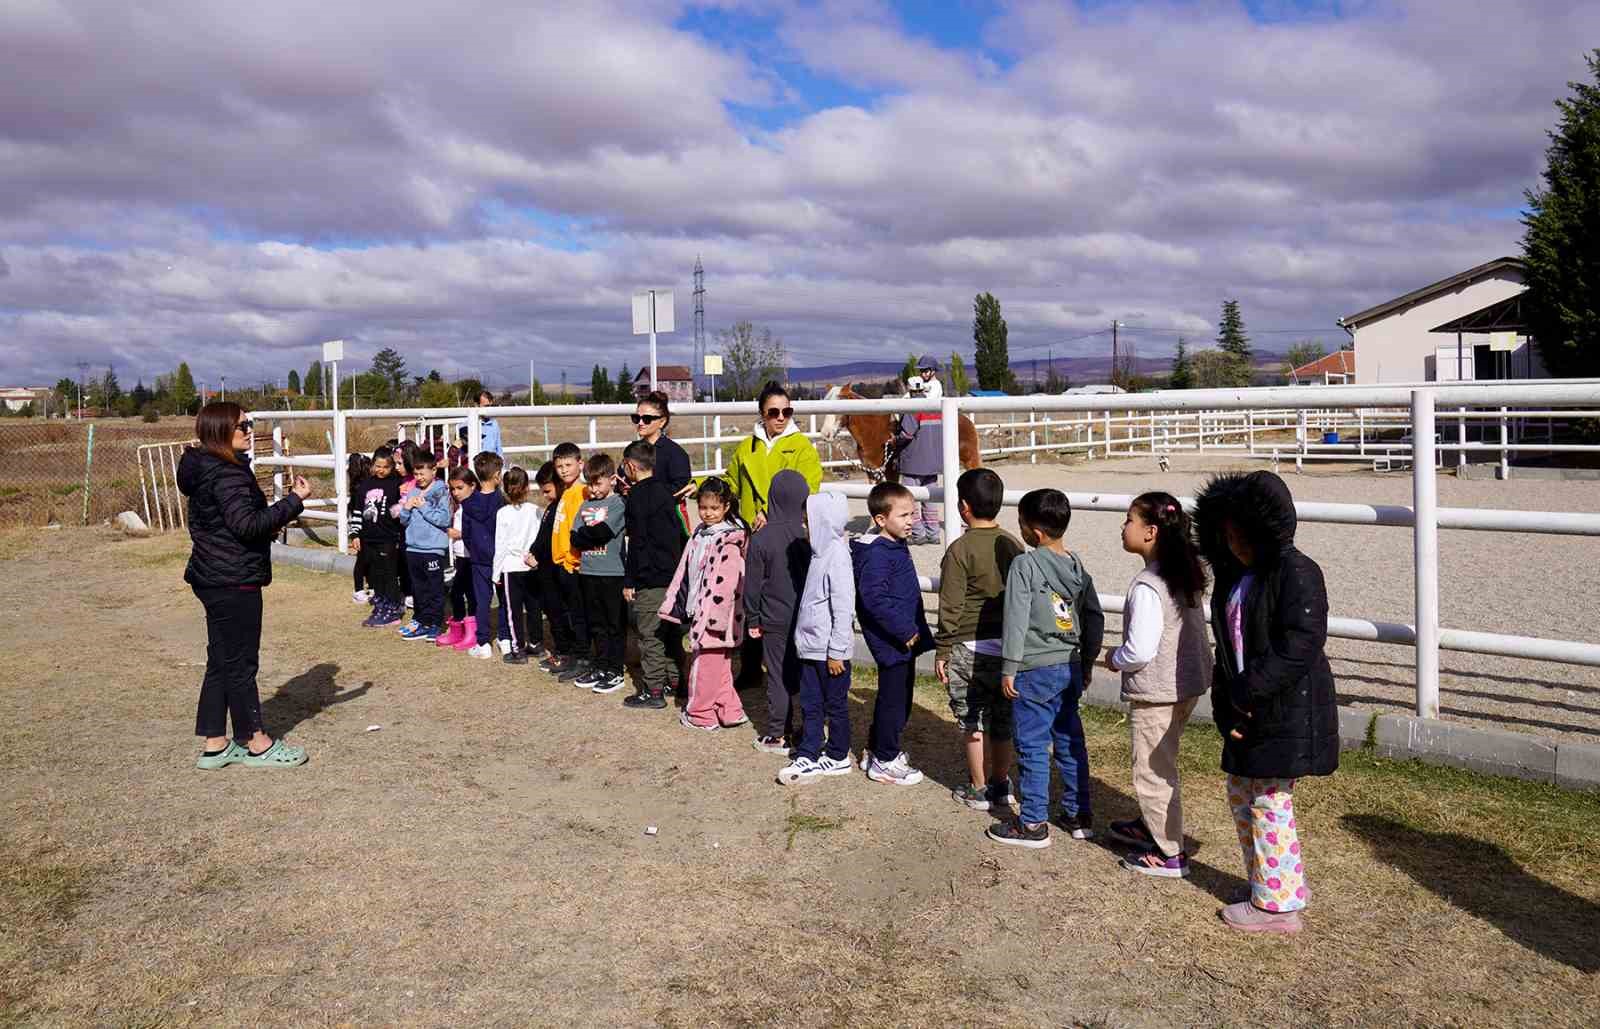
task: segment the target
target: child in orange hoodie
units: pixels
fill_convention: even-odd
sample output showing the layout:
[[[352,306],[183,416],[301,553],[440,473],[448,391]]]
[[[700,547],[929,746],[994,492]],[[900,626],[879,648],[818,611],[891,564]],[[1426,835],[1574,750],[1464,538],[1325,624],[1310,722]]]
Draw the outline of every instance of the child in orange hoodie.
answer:
[[[561,495],[552,531],[551,548],[559,609],[550,613],[552,619],[566,619],[574,646],[570,653],[555,655],[548,668],[561,681],[573,681],[591,670],[589,626],[579,588],[580,553],[571,547],[571,533],[578,511],[585,499],[585,484],[581,481],[582,451],[573,442],[563,442],[554,449],[552,456]]]

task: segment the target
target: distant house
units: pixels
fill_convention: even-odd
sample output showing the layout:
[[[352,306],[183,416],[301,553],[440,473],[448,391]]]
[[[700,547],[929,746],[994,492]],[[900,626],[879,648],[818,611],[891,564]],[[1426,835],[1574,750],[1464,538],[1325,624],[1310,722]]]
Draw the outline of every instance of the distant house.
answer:
[[[1354,344],[1354,382],[1364,384],[1498,378],[1540,378],[1548,376],[1529,337],[1521,330],[1519,298],[1526,288],[1522,261],[1504,256],[1338,320],[1338,324],[1351,334]]]
[[[694,383],[692,374],[687,366],[673,365],[658,365],[656,374],[657,388],[666,393],[670,403],[689,403],[694,401]],[[644,367],[634,376],[633,391],[636,398],[642,397],[650,391],[650,376],[649,367]]]
[[[40,410],[52,391],[46,387],[0,387],[0,403],[7,411],[16,412],[23,410],[30,404],[40,405],[36,410]]]
[[[1356,363],[1354,350],[1340,350],[1293,369],[1290,374],[1291,383],[1298,385],[1342,384],[1354,382]]]

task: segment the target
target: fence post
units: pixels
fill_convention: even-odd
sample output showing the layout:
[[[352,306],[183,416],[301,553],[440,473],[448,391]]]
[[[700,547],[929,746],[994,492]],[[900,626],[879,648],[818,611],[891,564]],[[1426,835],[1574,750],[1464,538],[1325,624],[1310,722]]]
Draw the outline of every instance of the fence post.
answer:
[[[592,454],[595,450],[598,444],[597,429],[597,424],[598,420],[596,416],[590,416],[588,420],[588,452]]]
[[[722,421],[721,414],[713,415],[711,436],[717,440],[716,446],[718,458],[714,466],[707,460],[707,469],[719,474],[723,471],[722,464],[722,450],[721,446],[722,428]]]
[[[1111,417],[1111,412],[1108,407],[1104,413],[1105,452],[1104,456],[1108,459],[1112,456]]]
[[[710,469],[710,460],[709,456],[710,444],[707,438],[709,434],[709,421],[708,416],[702,414],[702,430],[701,435],[702,441],[702,467]]]
[[[941,485],[943,490],[944,542],[947,547],[955,542],[962,534],[963,524],[960,518],[956,484],[961,473],[959,447],[959,430],[960,410],[959,397],[941,397],[941,426],[942,464]]]
[[[1499,423],[1500,459],[1500,476],[1502,481],[1509,480],[1509,462],[1507,415],[1508,410],[1506,406],[1501,406]]]
[[[347,463],[347,413],[336,410],[333,414],[334,423],[333,436],[334,478],[337,518],[337,547],[341,554],[348,553],[348,502],[349,484],[344,469]]]
[[[1435,462],[1435,407],[1433,394],[1425,390],[1414,390],[1411,397],[1411,416],[1413,431],[1412,469],[1413,473],[1416,667],[1416,711],[1420,718],[1437,718],[1439,705],[1439,631],[1437,477]]]
[[[1467,421],[1465,416],[1468,408],[1462,407],[1458,409],[1458,437],[1457,441],[1461,448],[1457,452],[1457,467],[1464,467],[1467,462],[1467,454],[1465,447],[1467,440]]]
[[[470,457],[476,455],[482,449],[482,435],[481,431],[482,419],[478,413],[478,409],[474,407],[469,412],[468,418],[469,468],[471,464]],[[445,445],[447,449],[451,441],[446,438]]]
[[[275,465],[273,474],[274,502],[282,499],[284,495],[284,470],[282,466]],[[281,459],[283,434],[281,423],[275,423],[272,432],[272,456],[276,459]]]
[[[83,487],[83,503],[82,524],[87,525],[88,520],[94,433],[95,425],[91,423],[88,429],[86,448],[86,458]]]
[[[1030,426],[1029,443],[1030,448],[1029,455],[1029,464],[1037,464],[1037,432],[1033,427],[1036,421],[1036,412],[1030,408],[1029,415],[1029,422]]]

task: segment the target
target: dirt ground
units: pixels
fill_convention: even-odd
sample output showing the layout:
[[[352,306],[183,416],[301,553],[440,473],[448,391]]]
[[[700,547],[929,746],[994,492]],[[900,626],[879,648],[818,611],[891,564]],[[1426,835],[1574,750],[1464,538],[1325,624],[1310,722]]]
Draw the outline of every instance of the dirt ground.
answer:
[[[243,1022],[265,1025],[1163,1025],[1591,1025],[1600,995],[1600,885],[1594,877],[1600,798],[1351,754],[1338,776],[1303,783],[1298,798],[1314,898],[1306,931],[1294,939],[1244,939],[1219,925],[1216,909],[1242,886],[1235,838],[1223,801],[1213,732],[1198,725],[1185,741],[1188,823],[1197,874],[1189,882],[1149,881],[1118,869],[1115,849],[1057,838],[1050,850],[1021,852],[985,841],[986,815],[956,807],[947,791],[962,775],[948,711],[937,687],[920,688],[906,744],[931,781],[912,789],[878,786],[857,775],[786,790],[771,781],[780,760],[751,750],[749,728],[708,735],[681,730],[671,712],[635,712],[542,676],[361,629],[344,581],[282,566],[268,596],[260,681],[269,728],[310,749],[311,763],[294,771],[194,770],[193,709],[205,653],[201,609],[180,579],[188,544],[180,538],[127,540],[93,529],[0,536],[0,600],[11,615],[0,640],[0,1024],[190,1026]],[[1132,814],[1125,729],[1111,713],[1088,714],[1096,816],[1100,822]],[[852,724],[863,735],[870,717],[870,678],[852,693]]]

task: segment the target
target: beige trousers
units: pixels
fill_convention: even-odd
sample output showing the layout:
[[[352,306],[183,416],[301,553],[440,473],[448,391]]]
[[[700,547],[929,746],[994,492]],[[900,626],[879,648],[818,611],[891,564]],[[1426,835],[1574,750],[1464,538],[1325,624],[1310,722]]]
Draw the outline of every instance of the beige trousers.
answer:
[[[1145,824],[1163,855],[1170,857],[1184,849],[1183,821],[1178,771],[1178,756],[1182,733],[1199,698],[1191,698],[1175,704],[1133,702],[1130,706],[1130,722],[1132,742],[1132,781]]]

